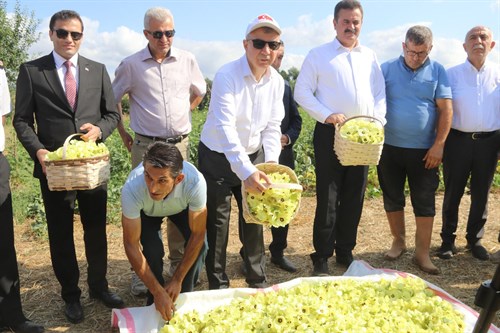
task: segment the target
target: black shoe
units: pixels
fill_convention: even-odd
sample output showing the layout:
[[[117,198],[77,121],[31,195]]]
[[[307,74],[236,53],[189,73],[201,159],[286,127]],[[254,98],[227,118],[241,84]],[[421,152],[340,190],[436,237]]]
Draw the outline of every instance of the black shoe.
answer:
[[[108,290],[98,291],[94,291],[90,290],[88,295],[92,298],[100,300],[103,304],[109,308],[116,308],[120,309],[125,307],[125,305],[122,299],[117,294],[113,293]]]
[[[450,259],[456,254],[458,253],[458,251],[455,245],[453,244],[442,243],[441,247],[438,250],[437,256],[440,258],[445,260]]]
[[[271,257],[271,263],[275,264],[275,265],[284,270],[292,273],[297,271],[297,269],[295,265],[289,260],[283,256],[281,257]]]
[[[326,259],[318,259],[314,261],[314,266],[312,275],[315,276],[328,276],[330,275],[328,267],[328,264]]]
[[[264,281],[264,282],[249,283],[249,287],[252,288],[263,288],[261,289],[269,287],[269,284],[268,283]]]
[[[470,250],[473,256],[474,257],[480,260],[487,261],[485,260],[489,260],[489,254],[487,250],[481,244],[475,243],[477,244],[473,245],[468,244],[466,247],[467,250]]]
[[[342,266],[349,267],[353,261],[353,256],[351,251],[347,251],[343,253],[339,253],[339,251],[337,251],[336,258],[337,265],[338,264]]]
[[[18,333],[41,333],[45,331],[43,326],[36,324],[31,321],[27,320],[22,323],[18,325],[9,327],[13,332]]]
[[[74,324],[78,324],[84,320],[84,316],[83,309],[79,300],[74,302],[68,302],[65,304],[65,308],[64,312],[66,317],[68,321]]]

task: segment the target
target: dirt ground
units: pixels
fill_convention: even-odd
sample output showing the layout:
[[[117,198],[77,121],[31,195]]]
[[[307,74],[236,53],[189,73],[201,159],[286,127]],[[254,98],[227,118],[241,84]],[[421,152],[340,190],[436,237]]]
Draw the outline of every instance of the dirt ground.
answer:
[[[464,196],[457,240],[458,254],[451,260],[442,260],[434,256],[433,260],[442,272],[438,277],[421,272],[412,263],[415,226],[411,206],[406,208],[407,224],[407,245],[409,250],[398,261],[390,262],[383,260],[383,254],[390,246],[391,238],[381,199],[366,200],[358,234],[358,244],[354,251],[355,259],[365,261],[375,268],[389,268],[412,273],[442,288],[464,303],[480,311],[474,304],[475,293],[482,282],[492,278],[497,265],[490,262],[482,262],[473,258],[465,249],[464,229],[470,201],[469,196]],[[48,332],[117,332],[111,329],[111,310],[88,297],[88,289],[86,283],[86,263],[80,222],[76,221],[75,239],[81,273],[80,286],[83,290],[82,299],[85,315],[84,322],[76,325],[70,324],[63,314],[63,302],[60,296],[60,289],[51,266],[48,242],[43,240],[34,240],[29,231],[28,223],[16,225],[16,245],[21,278],[21,290],[24,310],[26,315],[33,320],[44,325]],[[286,255],[299,267],[298,272],[292,274],[278,269],[268,261],[267,272],[269,283],[274,284],[311,274],[312,264],[309,255],[312,251],[312,225],[316,201],[315,197],[307,197],[302,199],[300,212],[290,226]],[[111,289],[119,293],[124,299],[128,307],[144,306],[144,298],[133,297],[129,292],[131,271],[123,249],[121,226],[111,225],[108,228],[109,250],[109,260],[108,279]],[[500,227],[500,192],[490,196],[489,217],[483,242],[486,248],[493,252],[500,248],[497,238]],[[244,279],[239,270],[240,262],[238,251],[240,247],[235,220],[233,219],[228,249],[228,260],[227,271],[231,281],[231,287],[246,287]],[[432,247],[433,255],[440,244],[439,232],[441,227],[440,212],[442,197],[436,199],[438,215],[435,222]],[[329,264],[332,275],[342,275],[345,270],[335,265],[335,260],[330,260]],[[207,289],[206,275],[202,275],[199,290]],[[271,232],[266,229],[265,238],[266,244],[270,243]],[[498,315],[493,322],[498,326],[500,322]]]

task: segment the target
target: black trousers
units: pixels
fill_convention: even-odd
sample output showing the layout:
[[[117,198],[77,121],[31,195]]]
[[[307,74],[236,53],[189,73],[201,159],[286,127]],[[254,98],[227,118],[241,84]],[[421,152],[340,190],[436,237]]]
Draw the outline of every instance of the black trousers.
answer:
[[[107,201],[107,184],[102,185],[92,190],[76,191],[50,191],[45,177],[40,179],[40,186],[46,214],[50,249],[52,264],[55,274],[61,286],[61,296],[65,302],[74,302],[80,299],[81,290],[78,286],[80,272],[76,255],[73,234],[75,201],[78,200],[78,206],[84,233],[85,252],[87,261],[87,282],[90,289],[96,292],[108,289],[108,283],[106,279],[107,265],[106,207]]]
[[[163,258],[165,254],[163,241],[161,235],[161,226],[163,222],[163,217],[154,217],[145,215],[141,210],[141,242],[143,249],[143,253],[153,273],[160,284],[165,286],[165,281],[163,277]],[[194,286],[197,281],[205,259],[207,248],[205,243],[200,251],[197,259],[184,278],[182,282],[181,292],[189,292],[194,290]],[[191,234],[189,226],[188,209],[176,214],[167,217],[176,225],[176,226],[182,234],[185,240],[185,247]],[[153,304],[154,300],[152,294],[148,291],[147,305]]]
[[[269,249],[272,257],[282,257],[284,250],[287,246],[288,225],[281,227],[271,227],[272,241],[269,246]],[[286,146],[282,151],[279,158],[279,163],[289,167],[293,170],[295,168],[294,157],[294,152],[291,146]]]
[[[459,205],[470,176],[470,186],[471,204],[467,221],[466,236],[468,244],[475,244],[482,236],[487,218],[487,206],[489,193],[497,164],[497,155],[500,149],[500,130],[485,138],[474,139],[471,135],[451,129],[446,141],[443,160],[443,170],[445,190],[442,213],[442,223],[441,237],[444,244],[453,244],[456,237],[455,233],[457,229]]]
[[[314,263],[318,259],[324,260],[332,256],[334,251],[338,253],[344,253],[352,251],[356,244],[357,231],[362,211],[368,171],[368,166],[342,166],[339,161],[333,149],[334,132],[335,130],[333,126],[317,122],[315,128],[313,141],[316,163],[315,167],[316,173],[316,192],[317,202],[313,230],[313,245],[316,252],[310,255]]]
[[[9,326],[16,326],[27,320],[23,313],[20,295],[19,275],[15,248],[14,243],[13,213],[11,193],[9,184],[10,170],[9,163],[4,155],[0,152],[0,326],[4,325]]]
[[[209,289],[220,289],[229,287],[229,278],[226,273],[226,254],[228,241],[231,206],[231,199],[233,195],[238,205],[239,213],[238,223],[240,239],[243,246],[242,256],[248,273],[246,279],[247,284],[258,283],[266,281],[265,268],[265,250],[263,238],[263,226],[258,224],[246,223],[243,217],[241,186],[241,181],[231,169],[225,155],[211,150],[200,141],[198,153],[199,157],[198,163],[200,172],[204,175],[207,183],[207,230],[208,250],[206,260],[206,270],[209,283]],[[264,155],[262,150],[249,156],[253,164],[264,162]]]

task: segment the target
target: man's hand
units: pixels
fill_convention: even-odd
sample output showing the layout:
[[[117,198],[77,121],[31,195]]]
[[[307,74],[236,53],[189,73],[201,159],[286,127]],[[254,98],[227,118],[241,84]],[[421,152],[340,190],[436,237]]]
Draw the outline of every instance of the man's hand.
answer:
[[[284,147],[288,145],[290,141],[288,135],[284,134],[282,134],[281,137],[281,146],[283,150],[284,148]]]
[[[348,119],[347,118],[344,114],[340,113],[335,113],[331,114],[326,118],[325,123],[334,125],[340,123],[341,123]]]
[[[170,297],[172,299],[173,303],[175,303],[181,291],[182,287],[182,281],[177,281],[173,279],[165,285],[165,289],[167,293]]]
[[[46,167],[44,162],[45,160],[46,155],[50,152],[49,151],[45,149],[39,149],[36,153],[37,158],[42,167],[43,174],[47,175],[46,174]]]
[[[96,141],[101,138],[102,133],[99,127],[94,125],[90,123],[85,123],[80,127],[80,131],[86,132],[86,134],[82,135],[81,138],[85,141]]]
[[[264,172],[260,171],[256,171],[246,179],[244,180],[244,184],[245,188],[248,192],[255,193],[261,193],[267,189],[266,183],[267,184],[271,183],[270,180]],[[262,178],[264,181],[264,183],[259,182]]]
[[[442,160],[444,148],[444,145],[434,144],[427,152],[423,159],[425,162],[425,167],[426,169],[430,169],[435,168],[439,166]]]
[[[131,135],[128,132],[124,131],[123,130],[123,134],[120,130],[120,136],[125,146],[130,153],[133,143],[133,139]]]
[[[164,320],[168,321],[172,319],[175,309],[174,301],[173,300],[169,295],[165,289],[161,288],[159,292],[153,295],[154,299],[155,308],[160,314]]]

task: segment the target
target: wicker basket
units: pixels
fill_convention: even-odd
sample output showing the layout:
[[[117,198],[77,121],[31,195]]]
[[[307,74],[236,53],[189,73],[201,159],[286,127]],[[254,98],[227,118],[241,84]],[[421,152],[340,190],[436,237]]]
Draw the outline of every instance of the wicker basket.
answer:
[[[375,121],[380,123],[383,131],[383,125],[381,121],[376,118],[368,116],[356,116],[348,119],[342,123],[335,125],[334,150],[340,162],[344,166],[371,165],[378,165],[383,146],[383,142],[375,144],[363,144],[350,141],[342,137],[339,130],[349,121],[358,118],[364,118],[370,121]]]
[[[281,183],[271,184],[267,186],[270,188],[282,188],[289,189],[297,191],[302,192],[303,188],[299,183],[298,179],[294,171],[290,168],[286,166],[274,163],[262,163],[256,165],[257,169],[267,174],[275,172],[284,173],[288,174],[292,183]],[[243,215],[247,223],[263,224],[261,225],[271,226],[269,222],[265,221],[261,221],[255,216],[251,213],[248,205],[247,198],[247,192],[243,183],[242,184],[242,193]],[[299,209],[300,205],[300,195],[299,197],[299,201],[296,208],[290,221],[285,221],[284,224],[290,223],[296,215]]]
[[[91,190],[108,181],[110,177],[110,171],[109,154],[87,158],[77,159],[65,159],[66,150],[68,145],[72,138],[83,135],[82,133],[76,133],[67,137],[63,145],[63,153],[62,160],[49,161],[45,161],[46,171],[48,186],[51,191],[86,190]]]

